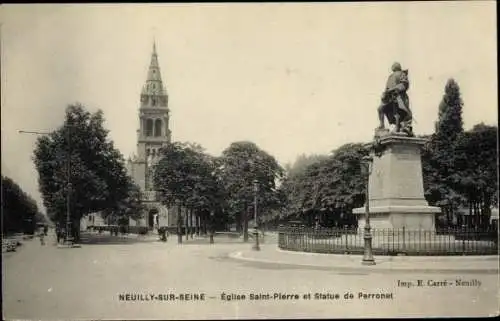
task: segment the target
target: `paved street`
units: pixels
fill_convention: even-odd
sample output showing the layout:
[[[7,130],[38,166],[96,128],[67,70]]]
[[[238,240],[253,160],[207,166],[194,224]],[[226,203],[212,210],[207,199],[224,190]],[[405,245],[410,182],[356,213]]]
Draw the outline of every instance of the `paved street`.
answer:
[[[211,246],[200,239],[177,245],[175,236],[165,244],[148,237],[115,237],[94,235],[92,240],[87,239],[80,249],[58,249],[48,241],[46,246],[41,246],[38,240],[27,241],[17,252],[3,254],[3,297],[4,319],[209,319],[232,318],[339,318],[343,317],[488,316],[498,314],[498,275],[485,270],[468,273],[448,271],[428,273],[421,271],[398,273],[396,263],[394,273],[350,268],[344,262],[344,269],[329,268],[327,263],[332,257],[285,253],[289,259],[284,259],[271,241],[263,244],[261,253],[252,254],[249,245],[225,241]],[[436,282],[441,281],[455,282],[456,279],[471,280],[470,286],[408,286],[420,280]],[[181,294],[205,294],[205,301],[181,301]],[[223,301],[221,297],[223,293],[245,295],[245,300]],[[315,293],[340,294],[338,299],[319,300],[314,298]],[[270,299],[250,300],[250,293],[269,295]],[[368,298],[369,294],[387,293],[387,298]],[[137,299],[133,302],[134,294],[142,294],[144,302]],[[343,299],[346,292],[353,293],[353,299]],[[288,295],[298,294],[300,299],[284,298]],[[477,268],[476,260],[464,258]],[[402,266],[406,264],[404,258],[398,258]],[[151,294],[156,300],[145,301]],[[310,299],[302,297],[309,293],[313,294]],[[301,260],[306,260],[308,264],[299,264]],[[171,293],[177,300],[169,300]],[[359,299],[359,292],[366,295]],[[298,256],[291,260],[290,255]],[[432,263],[428,261],[420,265]]]

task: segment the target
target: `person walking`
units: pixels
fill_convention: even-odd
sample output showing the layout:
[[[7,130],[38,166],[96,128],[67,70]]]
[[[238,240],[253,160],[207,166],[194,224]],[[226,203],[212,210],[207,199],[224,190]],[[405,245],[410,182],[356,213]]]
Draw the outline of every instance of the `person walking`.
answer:
[[[61,244],[60,243],[62,235],[62,231],[60,226],[58,223],[56,226],[56,236],[57,244]]]
[[[40,242],[42,246],[45,245],[45,235],[43,230],[40,230],[39,234]]]

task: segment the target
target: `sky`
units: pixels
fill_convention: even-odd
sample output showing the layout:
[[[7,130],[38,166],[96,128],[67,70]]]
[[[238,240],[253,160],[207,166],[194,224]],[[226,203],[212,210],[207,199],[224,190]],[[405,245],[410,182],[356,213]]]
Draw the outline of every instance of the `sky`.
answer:
[[[103,110],[110,137],[126,158],[135,152],[140,92],[145,81],[154,40],[156,44],[163,81],[169,94],[170,124],[173,140],[198,142],[211,154],[218,155],[234,141],[250,140],[275,157],[282,165],[293,162],[299,154],[326,154],[345,143],[370,141],[378,122],[376,110],[393,62],[398,61],[409,71],[410,83],[409,95],[415,119],[414,130],[416,134],[432,134],[447,79],[454,78],[459,84],[464,102],[463,118],[466,130],[477,123],[498,124],[496,9],[494,0],[469,2],[339,3],[196,4],[100,4],[4,5],[0,7],[1,37],[1,128],[2,174],[12,178],[42,205],[37,183],[38,176],[31,159],[37,136],[18,134],[19,130],[50,131],[61,125],[67,104],[80,102],[91,111]]]

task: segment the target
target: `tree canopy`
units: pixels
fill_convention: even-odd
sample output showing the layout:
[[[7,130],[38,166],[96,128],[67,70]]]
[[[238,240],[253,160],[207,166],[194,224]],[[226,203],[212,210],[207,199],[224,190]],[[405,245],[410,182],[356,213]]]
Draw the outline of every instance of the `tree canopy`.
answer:
[[[160,152],[161,157],[155,168],[153,181],[154,179],[155,190],[159,192],[162,200],[164,204],[169,205],[180,204],[185,207],[202,210],[210,210],[214,209],[221,199],[221,186],[215,174],[216,167],[215,163],[215,159],[204,153],[202,147],[196,144],[177,142],[173,142],[163,147]]]
[[[224,150],[219,160],[219,171],[227,197],[227,205],[231,216],[235,221],[238,228],[243,228],[245,232],[248,227],[248,210],[253,207],[255,182],[257,186],[258,204],[259,213],[263,213],[272,209],[280,207],[283,199],[280,194],[277,187],[284,176],[284,169],[280,166],[275,158],[263,150],[258,147],[255,143],[246,141],[233,142],[229,147]]]
[[[351,213],[352,209],[363,205],[365,198],[366,177],[361,168],[361,160],[363,156],[367,155],[367,151],[362,144],[345,144],[336,150],[327,158],[322,158],[306,167],[302,173],[288,177],[282,187],[284,192],[287,196],[287,204],[284,215],[305,219],[312,223],[311,215],[315,216],[320,215],[320,222],[329,225],[337,223],[343,218]]]
[[[91,114],[81,104],[67,106],[64,124],[53,132],[38,139],[34,154],[34,161],[39,174],[39,187],[43,197],[43,202],[55,222],[63,222],[66,214],[69,195],[69,207],[72,221],[77,225],[82,216],[89,213],[101,211],[105,216],[111,214],[126,215],[131,213],[123,209],[138,204],[137,191],[126,171],[123,157],[108,138],[108,132],[104,127],[104,118],[101,110]]]
[[[30,196],[23,191],[19,185],[10,178],[2,175],[2,195],[1,199],[2,205],[2,233],[6,234],[23,232],[26,233],[32,233],[34,230],[37,223],[47,223],[44,215],[40,212],[36,203]]]

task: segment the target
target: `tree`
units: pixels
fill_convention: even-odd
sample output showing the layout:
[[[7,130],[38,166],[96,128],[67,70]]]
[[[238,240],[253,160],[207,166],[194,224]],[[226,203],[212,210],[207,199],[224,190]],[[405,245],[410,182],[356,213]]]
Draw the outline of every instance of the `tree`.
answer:
[[[455,142],[460,134],[463,133],[463,125],[462,114],[463,104],[458,83],[453,79],[449,79],[445,87],[445,92],[439,106],[438,120],[436,124],[436,135],[439,136],[439,143],[443,144],[446,141]]]
[[[445,93],[439,106],[438,119],[436,126],[436,132],[431,136],[428,144],[424,149],[422,154],[424,178],[424,184],[426,197],[431,205],[440,206],[448,221],[450,221],[452,214],[463,200],[459,191],[461,178],[459,173],[463,170],[463,155],[457,152],[457,142],[463,133],[463,126],[462,113],[463,103],[460,92],[460,88],[454,79],[449,79],[445,87]]]
[[[284,176],[284,171],[273,156],[262,150],[252,142],[243,141],[232,143],[229,147],[224,150],[220,159],[220,173],[221,177],[227,197],[227,205],[231,215],[236,222],[236,226],[239,231],[243,230],[244,236],[244,240],[248,241],[248,220],[249,212],[253,205],[254,191],[253,181],[256,181],[258,186],[259,211],[261,214],[281,206],[277,185]]]
[[[352,224],[352,209],[363,205],[365,198],[366,178],[361,170],[361,158],[369,153],[362,144],[345,144],[336,150],[327,158],[311,164],[301,173],[288,179],[283,185],[284,192],[288,197],[288,205],[286,211],[290,216],[302,217],[310,225],[315,222],[326,226]]]
[[[2,205],[2,234],[6,234],[22,232],[29,234],[33,233],[37,223],[46,223],[44,215],[40,213],[36,202],[22,190],[18,184],[8,177],[2,175],[2,195],[1,199]]]
[[[288,165],[285,167],[286,171],[286,175],[287,177],[291,177],[299,174],[303,172],[309,166],[322,160],[328,159],[328,155],[321,155],[311,154],[313,155],[300,154],[296,159],[293,164],[294,165]]]
[[[481,123],[474,126],[471,130],[464,133],[459,139],[457,143],[456,154],[461,156],[460,172],[458,173],[460,180],[457,189],[461,194],[463,201],[461,205],[469,208],[469,213],[474,219],[474,225],[483,228],[488,225],[491,212],[490,210],[492,205],[498,205],[498,183],[497,179],[498,175],[497,158],[497,140],[498,128],[494,126],[488,126]]]
[[[178,209],[177,223],[179,243],[182,243],[182,222],[181,207],[188,209],[191,216],[193,212],[197,215],[201,215],[205,222],[214,217],[211,214],[217,210],[222,201],[221,185],[216,175],[216,168],[215,159],[204,153],[202,147],[196,144],[188,143],[174,142],[163,147],[160,152],[161,157],[158,163],[155,167],[153,179],[155,188],[160,194],[162,202],[168,206],[176,205]]]
[[[39,138],[34,153],[34,160],[39,176],[39,184],[45,206],[52,216],[52,220],[64,225],[68,208],[71,214],[72,230],[74,236],[78,241],[79,235],[79,225],[81,217],[89,213],[101,211],[105,216],[121,211],[120,206],[126,204],[131,192],[131,180],[126,171],[123,157],[108,138],[108,132],[104,127],[104,120],[102,110],[92,114],[81,105],[70,105],[66,110],[65,120],[64,124],[51,134]]]
[[[119,225],[128,225],[129,219],[131,218],[137,220],[141,218],[145,210],[144,204],[142,202],[141,192],[139,187],[134,183],[133,184],[130,179],[128,183],[128,191],[127,196],[117,201],[117,204],[113,207],[104,211],[105,212],[109,212],[112,216],[113,214],[116,221],[117,221]]]

